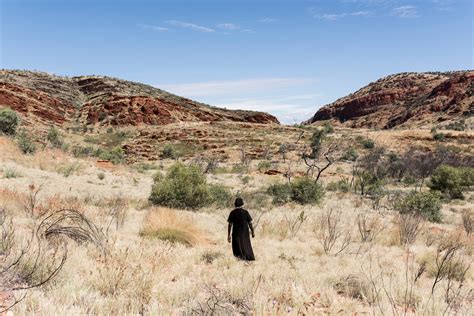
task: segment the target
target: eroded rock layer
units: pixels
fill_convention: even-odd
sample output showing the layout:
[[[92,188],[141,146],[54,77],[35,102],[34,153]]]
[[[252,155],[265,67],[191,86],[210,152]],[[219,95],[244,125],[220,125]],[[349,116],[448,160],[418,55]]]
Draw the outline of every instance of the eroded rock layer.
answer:
[[[39,72],[4,70],[0,70],[0,107],[8,107],[20,113],[24,123],[29,124],[56,125],[64,128],[78,126],[126,126],[149,125],[162,125],[179,122],[201,122],[228,121],[265,124],[279,123],[275,117],[267,113],[241,110],[230,110],[214,107],[171,94],[159,89],[147,85],[106,77],[92,76],[70,77],[61,77]]]

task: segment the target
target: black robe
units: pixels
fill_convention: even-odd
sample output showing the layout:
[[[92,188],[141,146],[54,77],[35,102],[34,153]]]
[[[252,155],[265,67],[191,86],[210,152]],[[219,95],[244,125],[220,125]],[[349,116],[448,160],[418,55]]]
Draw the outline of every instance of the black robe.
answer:
[[[256,260],[255,259],[250,240],[249,225],[252,219],[248,211],[242,208],[237,208],[230,212],[228,220],[228,224],[232,224],[232,248],[234,256],[240,259],[250,261]]]

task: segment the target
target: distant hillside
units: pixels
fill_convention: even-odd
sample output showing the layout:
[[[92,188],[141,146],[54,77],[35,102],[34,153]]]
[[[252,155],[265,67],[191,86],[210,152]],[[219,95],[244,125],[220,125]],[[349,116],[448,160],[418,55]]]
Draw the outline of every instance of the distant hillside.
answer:
[[[404,128],[427,126],[444,122],[460,120],[473,116],[474,112],[474,71],[466,71],[439,73],[404,73],[392,75],[379,80],[353,93],[319,109],[316,113],[306,124],[310,124],[320,121],[329,120],[347,127],[358,128],[380,128],[387,129],[399,126]]]
[[[147,125],[162,125],[179,122],[196,122],[229,121],[266,124],[273,123],[279,123],[275,117],[269,114],[260,112],[236,110],[230,110],[214,107],[171,94],[148,85],[107,77],[97,76],[61,77],[40,72],[7,70],[0,70],[0,107],[9,107],[20,113],[23,121],[27,124],[57,125],[64,128],[82,126],[124,126]]]

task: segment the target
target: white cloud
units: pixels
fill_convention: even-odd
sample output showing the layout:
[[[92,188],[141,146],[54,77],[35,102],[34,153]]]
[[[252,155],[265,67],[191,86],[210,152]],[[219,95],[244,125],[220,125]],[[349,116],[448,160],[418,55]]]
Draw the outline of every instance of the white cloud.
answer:
[[[457,1],[453,0],[432,0],[432,2],[437,10],[447,12],[453,11],[454,10],[455,2]]]
[[[169,28],[163,27],[152,25],[142,24],[137,25],[143,29],[146,29],[160,32],[164,32],[169,30]]]
[[[217,25],[217,27],[222,29],[229,30],[238,30],[242,28],[238,25],[231,23],[221,23]]]
[[[201,32],[215,32],[215,30],[211,28],[199,25],[192,23],[182,21],[174,20],[169,20],[171,21],[166,21],[166,23],[170,24],[170,25],[183,28],[187,28]]]
[[[304,84],[315,82],[315,79],[301,78],[260,78],[256,79],[249,79],[230,81],[219,81],[196,83],[170,84],[156,85],[161,89],[163,89],[179,95],[183,95],[189,97],[193,97],[212,96],[236,94],[262,92]]]
[[[319,96],[315,95],[308,99],[302,99],[307,102],[302,102],[298,95],[294,96],[290,96],[278,98],[252,98],[236,101],[228,100],[230,101],[223,100],[218,104],[215,105],[231,109],[255,110],[267,112],[277,116],[280,122],[287,124],[299,123],[313,116],[317,109],[314,103]]]
[[[276,19],[268,17],[264,17],[266,18],[263,18],[259,20],[258,21],[258,22],[263,23],[271,23],[276,22]]]
[[[313,8],[308,9],[313,16],[313,17],[324,20],[333,21],[339,20],[348,17],[367,17],[371,15],[371,11],[355,11],[351,12],[331,13],[320,13],[317,9]]]
[[[403,6],[397,7],[392,10],[392,14],[395,16],[402,18],[417,18],[419,17],[417,7],[410,5],[407,5]]]
[[[320,95],[312,93],[316,89],[314,85],[319,81],[313,78],[255,78],[253,79],[247,79],[231,81],[221,81],[175,84],[161,84],[156,86],[167,91],[199,101],[216,106],[232,109],[240,109],[261,111],[268,112],[278,117],[281,122],[286,123],[294,123],[309,119],[313,115],[316,110],[315,104]]]

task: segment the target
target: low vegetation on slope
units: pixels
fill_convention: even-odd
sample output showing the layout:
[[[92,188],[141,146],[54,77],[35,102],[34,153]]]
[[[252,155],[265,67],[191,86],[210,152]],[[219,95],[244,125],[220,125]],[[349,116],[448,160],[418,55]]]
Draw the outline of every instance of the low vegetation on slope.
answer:
[[[120,147],[127,153],[128,131],[112,130],[108,133],[84,134],[49,129],[35,135],[36,152],[23,155],[14,135],[0,136],[0,285],[0,311],[9,310],[19,314],[101,314],[282,314],[299,315],[370,313],[375,314],[467,314],[472,309],[474,277],[470,264],[473,254],[473,228],[472,155],[465,136],[436,141],[429,131],[409,132],[348,131],[330,127],[290,127],[244,128],[237,123],[226,125],[226,135],[239,135],[249,140],[210,148],[184,155],[162,155],[167,144],[174,145],[174,139],[160,139],[160,147],[150,149],[157,158],[128,165],[125,159],[114,165],[88,155],[75,157],[73,148],[80,145],[105,150]],[[248,265],[234,258],[226,238],[227,217],[236,196],[241,196],[253,218],[256,236],[252,241],[257,261]],[[192,130],[211,138],[224,130],[221,125],[184,126],[180,132]]]

